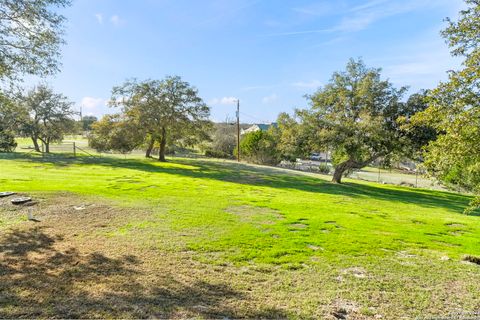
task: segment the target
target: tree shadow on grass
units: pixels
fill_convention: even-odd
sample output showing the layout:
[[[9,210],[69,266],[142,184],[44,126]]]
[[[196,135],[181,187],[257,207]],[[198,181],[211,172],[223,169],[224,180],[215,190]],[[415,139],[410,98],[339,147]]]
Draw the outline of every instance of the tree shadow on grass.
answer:
[[[73,164],[96,165],[141,171],[153,173],[164,173],[195,178],[219,180],[232,183],[271,187],[272,188],[287,189],[360,198],[367,198],[405,203],[434,208],[443,208],[462,213],[470,201],[471,197],[448,192],[419,189],[395,186],[376,186],[371,184],[348,182],[340,184],[334,184],[324,180],[294,172],[288,172],[267,167],[261,167],[235,163],[194,159],[189,160],[176,158],[171,160],[171,163],[185,165],[185,167],[165,165],[154,160],[148,159],[123,159],[107,157],[80,157],[72,158],[50,157],[44,158],[32,155],[16,154],[0,155],[0,159],[15,159],[30,162],[48,163],[57,166],[68,166]],[[478,210],[471,215],[479,215]]]
[[[59,244],[63,241],[62,237],[49,235],[39,226],[31,229],[12,231],[0,237],[0,318],[121,318],[168,318],[177,317],[234,318],[243,317],[266,318],[286,318],[286,314],[279,310],[271,309],[256,311],[243,311],[229,306],[247,298],[244,294],[235,290],[226,283],[211,283],[204,281],[197,281],[191,284],[182,283],[176,280],[175,274],[148,275],[149,282],[139,280],[145,275],[138,266],[142,263],[137,257],[131,255],[118,258],[110,258],[98,252],[83,255],[74,247],[59,249]]]

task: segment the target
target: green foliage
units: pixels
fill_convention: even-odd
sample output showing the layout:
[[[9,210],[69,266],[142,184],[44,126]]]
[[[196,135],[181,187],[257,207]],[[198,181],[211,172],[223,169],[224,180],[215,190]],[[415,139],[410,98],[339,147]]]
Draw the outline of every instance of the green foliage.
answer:
[[[280,156],[277,150],[277,140],[276,140],[272,130],[264,131],[259,130],[245,134],[242,138],[240,143],[241,157],[246,160],[254,163],[261,164],[267,164],[274,165],[280,163]]]
[[[207,149],[206,155],[208,156],[222,158],[232,158],[237,144],[237,130],[236,126],[226,122],[224,123],[216,123],[214,129],[212,136],[212,141],[210,145]]]
[[[286,113],[280,113],[277,119],[278,131],[278,143],[277,147],[282,159],[290,161],[294,161],[298,158],[307,155],[310,151],[308,144],[309,140],[304,126],[297,122],[295,118]]]
[[[130,152],[143,143],[143,137],[136,126],[132,122],[127,120],[124,116],[117,114],[115,115],[106,115],[99,121],[92,125],[92,131],[89,137],[89,146],[100,152],[113,151],[119,152],[123,154]]]
[[[419,124],[433,126],[439,133],[439,138],[429,144],[424,154],[426,167],[430,173],[447,183],[459,186],[480,193],[480,67],[480,3],[476,0],[467,0],[467,9],[460,11],[459,20],[455,22],[448,19],[449,25],[442,33],[452,50],[452,55],[466,58],[465,59],[460,70],[450,72],[448,81],[441,84],[429,94],[429,107],[423,112],[414,117],[414,122]],[[479,201],[471,203],[476,205]]]
[[[17,146],[14,135],[10,132],[6,131],[5,132],[1,126],[0,129],[0,152],[13,152]]]
[[[160,143],[159,160],[164,161],[167,144],[177,144],[191,145],[210,138],[207,133],[211,125],[209,119],[210,109],[198,95],[198,90],[177,76],[169,76],[162,80],[148,80],[139,82],[135,80],[127,81],[122,85],[113,88],[110,104],[115,107],[121,107],[126,120],[136,124],[138,130],[140,130],[150,146],[156,142]]]
[[[428,106],[428,91],[424,90],[418,93],[412,94],[404,105],[404,114],[397,119],[397,121],[401,127],[401,133],[403,140],[403,148],[397,155],[398,159],[405,156],[411,159],[416,160],[420,158],[424,148],[426,146],[437,138],[437,130],[432,126],[425,123],[420,123],[412,120],[416,115],[426,110]]]
[[[21,124],[21,132],[31,138],[38,152],[39,151],[38,140],[42,141],[46,148],[45,150],[48,154],[50,143],[61,141],[66,133],[73,131],[75,127],[74,122],[71,117],[74,113],[72,109],[73,103],[68,100],[64,95],[56,93],[46,85],[42,84],[29,91],[26,95],[19,98],[18,102],[23,111],[24,118],[20,120]]]
[[[213,158],[222,158],[229,159],[233,158],[233,154],[226,153],[219,150],[211,149],[207,149],[205,152],[205,156]]]
[[[70,5],[70,0],[0,0],[0,78],[18,79],[20,75],[26,74],[44,76],[52,74],[58,71],[59,67],[58,59],[60,54],[59,49],[64,42],[62,38],[65,17],[58,13],[58,9]]]
[[[320,173],[327,174],[331,173],[330,172],[330,166],[328,164],[322,163],[321,163],[318,168]]]
[[[348,63],[345,72],[335,72],[328,84],[309,97],[311,108],[307,110],[297,110],[297,115],[303,125],[311,150],[332,150],[336,165],[333,181],[340,182],[343,173],[351,169],[364,167],[379,157],[384,157],[396,151],[401,149],[399,126],[396,121],[398,117],[404,113],[403,106],[399,101],[406,89],[395,89],[390,82],[380,79],[380,69],[371,69],[366,67],[362,60],[356,61],[352,59]]]

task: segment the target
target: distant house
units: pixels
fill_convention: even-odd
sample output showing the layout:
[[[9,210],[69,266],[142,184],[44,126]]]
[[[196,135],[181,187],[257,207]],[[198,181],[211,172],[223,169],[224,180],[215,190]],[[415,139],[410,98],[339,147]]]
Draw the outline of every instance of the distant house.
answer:
[[[259,131],[267,131],[270,127],[274,126],[273,127],[277,128],[277,123],[272,123],[270,124],[254,124],[246,129],[242,129],[241,132],[242,135],[245,134],[252,132]]]

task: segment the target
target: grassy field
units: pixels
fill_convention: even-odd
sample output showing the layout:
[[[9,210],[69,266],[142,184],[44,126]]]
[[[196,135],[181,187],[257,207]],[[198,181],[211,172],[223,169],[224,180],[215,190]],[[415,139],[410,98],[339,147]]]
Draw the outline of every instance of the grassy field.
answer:
[[[392,186],[348,180],[342,185],[332,184],[323,176],[221,161],[177,158],[165,163],[140,158],[127,160],[113,157],[42,158],[32,154],[2,154],[0,160],[0,191],[14,191],[34,197],[38,204],[30,207],[13,207],[6,198],[0,199],[0,318],[74,317],[141,318],[147,317],[260,318],[395,319],[474,312],[480,310],[480,266],[463,260],[465,255],[480,256],[480,216],[464,216],[462,212],[470,197],[452,193]],[[26,214],[30,210],[40,222],[27,221]]]

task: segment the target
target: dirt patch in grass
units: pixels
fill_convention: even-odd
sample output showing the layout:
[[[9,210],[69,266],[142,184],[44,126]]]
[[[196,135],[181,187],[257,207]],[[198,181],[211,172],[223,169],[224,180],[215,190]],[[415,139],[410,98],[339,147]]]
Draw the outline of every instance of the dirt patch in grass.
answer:
[[[465,227],[465,225],[461,223],[455,222],[451,222],[449,223],[445,223],[446,226],[454,228]]]
[[[308,243],[307,248],[308,248],[314,251],[318,251],[319,250],[323,251],[324,249],[321,247],[315,245],[309,244]]]
[[[351,301],[342,300],[338,299],[338,300],[334,301],[332,306],[333,312],[332,310],[332,315],[334,319],[350,319],[354,318],[359,315],[356,313],[360,310],[358,306],[355,302]]]
[[[364,268],[360,267],[349,267],[351,268],[344,269],[340,272],[344,275],[350,275],[356,278],[361,278],[359,279],[367,278],[367,272]]]
[[[456,236],[461,236],[467,233],[469,233],[469,232],[465,230],[460,229],[458,230],[453,230],[448,232],[449,235]]]
[[[404,258],[411,259],[409,258],[414,258],[418,257],[414,254],[409,253],[406,251],[400,251],[396,253],[399,258]]]
[[[297,229],[304,229],[308,228],[308,225],[301,223],[295,223],[288,225],[292,228]]]
[[[195,252],[185,254],[160,250],[154,246],[134,242],[122,237],[106,238],[99,228],[115,229],[122,225],[127,217],[149,218],[150,212],[114,207],[108,204],[67,194],[55,197],[40,197],[36,213],[41,222],[22,221],[0,234],[0,318],[246,318],[286,318],[289,314],[273,305],[253,300],[247,282],[230,281],[235,274],[228,270],[203,264],[192,258]],[[14,208],[3,202],[2,210],[12,210],[13,214],[23,214],[24,208]]]
[[[419,220],[415,219],[410,220],[413,221],[411,222],[415,224],[419,224],[423,225],[427,223],[426,222]]]

